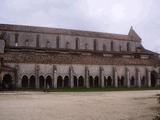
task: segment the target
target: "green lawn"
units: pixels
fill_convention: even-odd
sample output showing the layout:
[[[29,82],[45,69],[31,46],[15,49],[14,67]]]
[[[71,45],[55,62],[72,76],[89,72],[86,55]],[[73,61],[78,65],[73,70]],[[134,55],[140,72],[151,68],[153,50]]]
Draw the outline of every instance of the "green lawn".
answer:
[[[154,88],[156,87],[152,88],[116,88],[110,87],[112,88],[58,88],[56,89],[52,88],[47,90],[47,91],[52,92],[100,92],[115,91],[133,91],[148,90],[160,90],[160,87]],[[17,91],[43,91],[43,89],[33,89],[30,88],[26,89],[17,89]]]

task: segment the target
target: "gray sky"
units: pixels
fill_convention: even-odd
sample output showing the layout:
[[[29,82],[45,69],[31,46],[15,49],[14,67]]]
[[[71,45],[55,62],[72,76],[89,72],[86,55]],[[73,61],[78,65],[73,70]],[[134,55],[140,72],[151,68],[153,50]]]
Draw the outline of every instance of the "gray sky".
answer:
[[[55,27],[62,28],[79,29],[84,30],[104,32],[124,34],[128,34],[130,27],[132,26],[142,39],[143,46],[148,49],[159,52],[160,54],[160,0],[1,0],[0,9],[0,23],[15,24],[31,25],[38,26]]]

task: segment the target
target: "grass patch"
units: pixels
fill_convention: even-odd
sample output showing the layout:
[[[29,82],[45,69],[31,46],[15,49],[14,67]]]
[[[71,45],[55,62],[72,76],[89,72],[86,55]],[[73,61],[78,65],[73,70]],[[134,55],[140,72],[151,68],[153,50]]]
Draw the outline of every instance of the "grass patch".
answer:
[[[100,92],[115,91],[136,91],[151,90],[160,90],[160,88],[158,87],[154,88],[156,87],[152,88],[123,88],[125,87],[121,88],[117,88],[112,87],[108,88],[55,88],[57,89],[52,88],[47,90],[49,92]],[[44,91],[44,89],[37,89],[27,88],[23,89],[25,88],[19,88],[21,89],[17,89],[17,91]]]

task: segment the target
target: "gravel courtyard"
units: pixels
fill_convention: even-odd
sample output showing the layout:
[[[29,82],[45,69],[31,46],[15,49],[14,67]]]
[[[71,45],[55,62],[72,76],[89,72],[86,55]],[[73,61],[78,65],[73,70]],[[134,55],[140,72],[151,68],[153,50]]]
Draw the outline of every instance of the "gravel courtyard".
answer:
[[[57,92],[50,93],[36,92],[10,92],[0,93],[0,120],[151,120],[155,114],[159,106],[156,100],[155,95],[160,93],[160,90],[154,90],[150,91],[141,91],[107,92]]]

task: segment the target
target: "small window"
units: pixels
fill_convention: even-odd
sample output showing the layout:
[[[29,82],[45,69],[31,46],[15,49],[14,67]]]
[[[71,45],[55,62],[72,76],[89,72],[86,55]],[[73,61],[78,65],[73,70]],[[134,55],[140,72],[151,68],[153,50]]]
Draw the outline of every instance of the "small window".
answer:
[[[98,40],[94,39],[94,47],[93,45],[95,51],[96,49],[97,51],[97,41]]]
[[[29,39],[25,40],[25,46],[28,47],[29,45],[29,40],[27,40]]]
[[[127,51],[131,51],[130,44],[128,41],[127,46]]]
[[[50,48],[50,41],[47,41],[46,44],[46,48]]]
[[[66,49],[69,49],[70,47],[70,43],[68,42],[66,42]]]
[[[88,44],[86,42],[85,44],[85,50],[89,49],[88,48]]]
[[[111,51],[114,51],[114,44],[112,40],[111,43]]]
[[[18,42],[19,34],[17,32],[15,35],[15,46],[18,46]]]
[[[39,43],[40,35],[37,35],[36,38],[36,47],[39,47]]]
[[[76,50],[80,49],[79,48],[79,38],[76,38]]]
[[[120,53],[122,50],[122,46],[120,44],[119,49]]]
[[[60,38],[58,35],[56,38],[56,47],[59,48]]]
[[[107,49],[105,44],[103,44],[103,51],[106,51]]]

